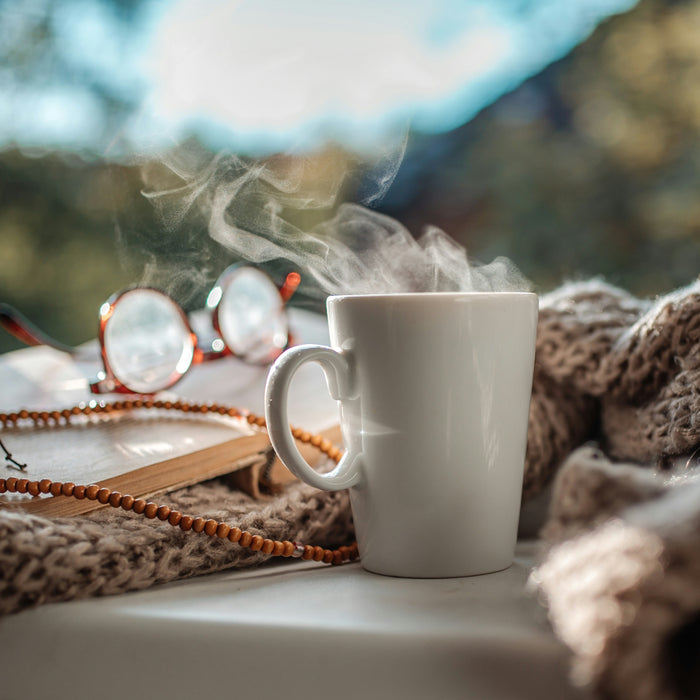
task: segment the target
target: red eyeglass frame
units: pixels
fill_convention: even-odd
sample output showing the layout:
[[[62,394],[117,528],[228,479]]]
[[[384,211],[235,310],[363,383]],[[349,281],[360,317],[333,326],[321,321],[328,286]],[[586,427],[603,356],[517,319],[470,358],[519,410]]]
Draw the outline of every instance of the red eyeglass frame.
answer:
[[[198,337],[192,328],[189,318],[179,304],[163,291],[150,287],[133,287],[114,294],[100,307],[98,337],[103,368],[95,379],[90,381],[90,391],[95,394],[104,394],[109,393],[150,395],[169,388],[179,381],[193,366],[236,354],[222,340],[219,313],[220,301],[237,270],[252,269],[261,274],[268,276],[263,271],[247,266],[236,264],[226,269],[218,279],[212,290],[221,289],[219,301],[212,309],[212,322],[217,338],[222,344],[221,349],[206,350],[200,346]],[[173,372],[165,384],[159,389],[153,392],[139,392],[129,388],[116,377],[110,365],[105,344],[105,334],[108,323],[120,299],[128,294],[141,289],[147,289],[163,296],[176,308],[191,338],[193,350],[192,358],[185,370]],[[29,346],[46,345],[75,356],[80,355],[81,349],[61,343],[46,334],[10,304],[0,303],[0,325],[15,337]],[[284,308],[295,293],[302,279],[297,272],[290,272],[278,291]],[[266,361],[254,362],[241,358],[246,363],[265,365],[272,361],[294,342],[291,332],[287,328],[287,343]]]

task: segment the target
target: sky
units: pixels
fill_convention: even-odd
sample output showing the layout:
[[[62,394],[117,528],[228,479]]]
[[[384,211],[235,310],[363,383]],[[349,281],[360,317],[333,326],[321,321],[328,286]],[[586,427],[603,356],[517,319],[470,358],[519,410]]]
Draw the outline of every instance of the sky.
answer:
[[[609,15],[629,9],[635,0],[354,0],[348,3],[334,0],[151,0],[0,0],[0,145],[90,152],[103,156],[157,150],[193,135],[211,146],[250,154],[312,150],[332,140],[360,153],[401,137],[409,129],[427,133],[447,131],[463,124],[490,103],[571,50]]]

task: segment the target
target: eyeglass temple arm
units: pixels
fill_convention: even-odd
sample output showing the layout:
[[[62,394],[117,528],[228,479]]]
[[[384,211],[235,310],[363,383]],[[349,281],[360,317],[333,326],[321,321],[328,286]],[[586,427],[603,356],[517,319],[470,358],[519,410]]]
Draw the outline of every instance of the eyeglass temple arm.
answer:
[[[11,334],[18,339],[28,345],[33,346],[46,345],[58,350],[74,355],[79,352],[78,348],[64,344],[54,339],[43,332],[11,305],[4,303],[0,303],[0,325]]]
[[[290,272],[286,277],[284,282],[279,290],[280,295],[285,305],[289,302],[299,286],[301,278],[298,272]]]
[[[300,284],[301,280],[300,274],[296,272],[292,272],[287,275],[282,286],[279,291],[283,301],[285,307],[296,291]],[[291,331],[289,331],[287,344],[285,349],[296,344],[296,340]]]

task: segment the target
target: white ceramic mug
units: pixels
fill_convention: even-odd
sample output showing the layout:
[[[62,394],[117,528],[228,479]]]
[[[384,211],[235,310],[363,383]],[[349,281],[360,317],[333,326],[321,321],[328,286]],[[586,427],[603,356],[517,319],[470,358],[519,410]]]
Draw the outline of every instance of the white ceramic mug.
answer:
[[[320,489],[349,489],[362,566],[373,572],[404,577],[448,577],[480,574],[500,570],[512,564],[517,532],[533,371],[538,307],[535,293],[425,293],[329,297],[327,305],[332,348],[318,345],[297,346],[286,351],[271,368],[266,387],[266,416],[272,444],[286,466],[298,477]],[[316,360],[324,370],[331,396],[339,401],[345,453],[336,468],[321,474],[307,464],[297,449],[288,424],[287,397],[289,384],[298,366]]]

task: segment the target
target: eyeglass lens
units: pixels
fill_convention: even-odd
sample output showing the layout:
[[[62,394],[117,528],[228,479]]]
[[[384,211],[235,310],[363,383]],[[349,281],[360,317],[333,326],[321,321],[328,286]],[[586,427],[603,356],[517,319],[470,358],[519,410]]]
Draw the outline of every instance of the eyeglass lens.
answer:
[[[193,340],[185,320],[179,309],[169,297],[155,290],[145,289],[134,289],[123,294],[115,305],[104,332],[104,344],[106,356],[113,374],[124,386],[137,393],[152,393],[172,385],[190,367],[194,352]]]
[[[248,362],[259,363],[271,361],[286,347],[288,340],[288,328],[286,312],[279,292],[270,278],[262,272],[254,268],[241,267],[234,270],[222,286],[222,294],[218,308],[218,323],[223,340],[233,353]]]

